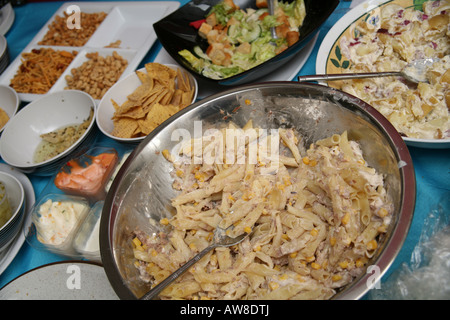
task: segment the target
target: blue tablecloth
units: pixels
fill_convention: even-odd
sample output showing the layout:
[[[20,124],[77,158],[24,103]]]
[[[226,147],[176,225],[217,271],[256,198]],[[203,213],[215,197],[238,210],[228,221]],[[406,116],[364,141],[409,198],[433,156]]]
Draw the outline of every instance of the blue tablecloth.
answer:
[[[387,278],[391,273],[400,267],[402,263],[408,263],[412,252],[419,240],[425,218],[429,213],[440,205],[445,206],[441,209],[446,213],[450,212],[449,201],[442,201],[450,196],[450,149],[433,150],[410,147],[409,149],[412,157],[416,175],[417,191],[416,207],[412,224],[407,238],[401,250],[390,269],[383,279]],[[11,61],[24,49],[36,34],[46,23],[54,13],[64,2],[53,1],[46,2],[27,3],[21,6],[15,7],[15,21],[11,28],[6,35]],[[51,253],[39,251],[32,248],[25,242],[21,249],[8,267],[0,276],[0,288],[12,280],[24,273],[35,268],[49,263],[68,259]],[[298,75],[315,74],[315,63],[319,47],[328,30],[349,10],[352,1],[342,1],[320,30],[319,36],[312,53],[303,68],[299,71]],[[33,185],[37,198],[49,180],[31,175],[29,177]],[[157,41],[142,61],[141,66],[148,62],[153,61],[161,48],[161,44]],[[102,135],[98,139],[98,143],[105,146],[116,146],[117,143]],[[184,5],[188,1],[182,0],[179,4]]]

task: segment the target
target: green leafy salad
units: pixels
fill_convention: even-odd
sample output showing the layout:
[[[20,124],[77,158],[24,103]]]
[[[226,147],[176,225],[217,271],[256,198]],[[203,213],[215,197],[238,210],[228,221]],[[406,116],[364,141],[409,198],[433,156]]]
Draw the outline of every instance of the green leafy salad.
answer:
[[[193,48],[192,52],[186,49],[180,51],[179,54],[190,63],[193,68],[206,77],[213,79],[225,79],[250,69],[266,61],[280,53],[299,40],[299,28],[302,24],[306,14],[304,0],[295,0],[290,3],[284,3],[275,0],[275,15],[269,15],[266,0],[256,0],[257,9],[249,8],[244,10],[237,7],[232,0],[224,0],[213,7],[198,29],[199,35],[207,40],[209,46],[205,52],[198,46]],[[275,27],[277,37],[273,38],[271,32],[271,27]]]

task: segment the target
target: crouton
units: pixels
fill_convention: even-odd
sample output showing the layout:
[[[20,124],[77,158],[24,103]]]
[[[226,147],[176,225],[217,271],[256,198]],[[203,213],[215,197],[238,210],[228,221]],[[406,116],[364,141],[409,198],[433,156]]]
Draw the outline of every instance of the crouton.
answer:
[[[231,55],[225,51],[224,50],[224,45],[219,43],[214,43],[209,46],[206,52],[206,53],[213,63],[217,65],[227,66],[230,65],[231,61]]]
[[[230,10],[228,10],[228,12],[232,12],[240,8],[232,1],[234,0],[224,0],[224,2],[229,8],[230,6]]]
[[[217,20],[216,13],[214,12],[212,13],[206,17],[206,23],[210,25],[210,26],[214,26],[217,25],[218,21]]]
[[[203,22],[200,27],[198,31],[199,36],[206,39],[208,34],[212,29],[212,26],[205,22]]]
[[[260,21],[264,20],[265,17],[269,15],[269,13],[268,12],[264,12],[264,13],[260,15],[259,20],[262,20]]]
[[[267,0],[256,0],[256,7],[259,8],[267,8],[268,6]]]
[[[228,20],[227,25],[227,26],[240,24],[240,21],[238,20],[233,16]]]
[[[236,51],[243,54],[247,54],[251,53],[251,45],[247,42],[242,42],[236,49]]]
[[[286,39],[289,47],[296,43],[299,39],[299,32],[297,31],[290,31],[286,33]]]
[[[275,26],[276,33],[279,38],[286,38],[288,31],[289,33],[290,28],[288,24],[283,24],[276,27]]]

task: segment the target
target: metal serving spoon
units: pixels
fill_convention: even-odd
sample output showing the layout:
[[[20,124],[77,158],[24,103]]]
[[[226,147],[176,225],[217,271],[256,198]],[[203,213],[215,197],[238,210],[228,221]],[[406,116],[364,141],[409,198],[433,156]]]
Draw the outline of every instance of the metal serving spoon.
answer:
[[[428,58],[414,61],[406,65],[401,71],[383,72],[362,73],[324,74],[319,75],[299,76],[298,79],[299,82],[317,81],[323,80],[328,81],[338,80],[353,79],[357,79],[375,77],[400,76],[404,78],[409,81],[416,83],[423,82],[427,83],[426,71],[431,65],[440,60],[437,58]]]
[[[211,244],[200,252],[185,264],[169,276],[162,281],[152,289],[142,296],[139,300],[151,300],[157,297],[159,293],[180,276],[196,263],[209,252],[213,249],[217,247],[227,247],[235,245],[239,243],[245,239],[249,235],[248,233],[244,233],[234,238],[227,236],[227,230],[231,229],[235,226],[232,225],[226,229],[218,227],[215,229],[213,240]]]
[[[269,15],[274,16],[275,12],[275,5],[274,0],[268,0],[268,3],[267,1]],[[273,39],[277,39],[277,35],[276,32],[275,27],[271,27],[271,35]],[[274,42],[273,44],[275,44]]]

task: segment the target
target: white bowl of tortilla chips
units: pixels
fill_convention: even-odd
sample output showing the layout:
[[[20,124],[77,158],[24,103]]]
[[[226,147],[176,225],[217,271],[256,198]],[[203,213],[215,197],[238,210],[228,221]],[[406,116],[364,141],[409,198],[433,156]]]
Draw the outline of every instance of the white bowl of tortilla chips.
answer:
[[[5,126],[12,117],[17,113],[20,103],[20,99],[16,91],[12,88],[8,86],[4,85],[0,85],[0,102],[1,100],[0,107],[0,133],[2,132]]]
[[[147,63],[144,68],[140,69],[121,80],[108,90],[101,100],[96,111],[96,121],[99,128],[106,136],[121,142],[140,142],[152,131],[177,112],[196,101],[198,90],[198,85],[195,78],[178,65],[172,64]]]

